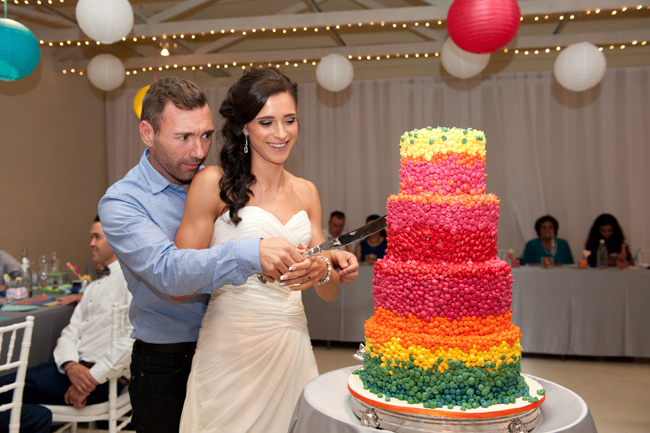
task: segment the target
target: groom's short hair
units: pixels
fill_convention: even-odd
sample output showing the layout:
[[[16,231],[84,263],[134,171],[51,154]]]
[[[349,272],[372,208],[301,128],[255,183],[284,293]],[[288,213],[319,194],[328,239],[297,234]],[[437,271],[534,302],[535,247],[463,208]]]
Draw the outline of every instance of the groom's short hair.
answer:
[[[180,110],[192,110],[204,107],[207,103],[206,97],[200,86],[191,81],[173,76],[158,79],[148,90],[143,98],[141,120],[149,122],[153,129],[155,134],[159,134],[163,110],[169,101]]]

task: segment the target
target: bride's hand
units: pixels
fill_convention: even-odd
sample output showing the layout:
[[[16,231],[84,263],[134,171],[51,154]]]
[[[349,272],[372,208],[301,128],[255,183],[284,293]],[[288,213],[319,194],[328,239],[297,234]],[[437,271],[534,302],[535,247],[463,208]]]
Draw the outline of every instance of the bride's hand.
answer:
[[[290,267],[288,272],[282,275],[280,285],[287,286],[292,291],[306,290],[327,277],[327,263],[323,259],[316,256],[311,256],[306,258],[300,263],[295,264]],[[302,252],[307,249],[303,246],[298,244],[298,249]]]
[[[283,238],[261,239],[259,248],[260,260],[262,267],[263,273],[270,276],[276,281],[280,280],[280,277],[288,272],[290,267],[295,265],[303,261],[303,257],[296,247]]]

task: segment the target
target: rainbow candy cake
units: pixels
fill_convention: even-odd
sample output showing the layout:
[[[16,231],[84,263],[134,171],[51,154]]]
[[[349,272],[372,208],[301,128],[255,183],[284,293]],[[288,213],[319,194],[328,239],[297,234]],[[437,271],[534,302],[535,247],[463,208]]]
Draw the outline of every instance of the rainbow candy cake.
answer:
[[[534,404],[538,397],[529,396],[529,387],[520,373],[520,329],[511,323],[512,278],[509,265],[496,257],[497,225],[499,214],[499,200],[494,194],[485,194],[485,138],[482,130],[428,127],[424,129],[406,132],[401,138],[400,148],[401,160],[399,195],[388,198],[388,246],[385,257],[377,261],[374,270],[373,292],[376,312],[365,324],[366,351],[363,370],[357,370],[364,388],[383,401],[401,400],[430,409],[458,407],[462,411],[495,405],[513,404],[520,397]]]

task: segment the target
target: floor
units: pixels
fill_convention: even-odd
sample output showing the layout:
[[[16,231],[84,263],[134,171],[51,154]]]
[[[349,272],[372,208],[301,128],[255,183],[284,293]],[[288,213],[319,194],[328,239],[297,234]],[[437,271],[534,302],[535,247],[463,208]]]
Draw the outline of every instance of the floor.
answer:
[[[650,370],[650,362],[646,360],[561,359],[554,357],[527,356],[524,354],[522,365],[523,372],[549,380],[572,390],[582,397],[588,405],[596,424],[599,433],[650,433]],[[361,363],[352,357],[357,349],[348,345],[338,345],[328,348],[323,344],[316,342],[313,347],[320,374],[336,369]]]

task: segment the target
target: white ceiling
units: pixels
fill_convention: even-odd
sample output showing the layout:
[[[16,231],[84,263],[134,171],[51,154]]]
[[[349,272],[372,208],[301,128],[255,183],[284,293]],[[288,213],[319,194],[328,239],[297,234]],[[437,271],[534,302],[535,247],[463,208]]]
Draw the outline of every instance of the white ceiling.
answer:
[[[136,17],[132,33],[126,40],[107,46],[99,46],[80,31],[74,16],[76,0],[41,0],[41,6],[34,0],[8,0],[9,17],[27,25],[46,48],[52,50],[55,68],[84,70],[88,60],[98,53],[108,52],[121,57],[128,71],[162,67],[199,67],[214,76],[230,74],[222,66],[260,64],[311,63],[332,52],[362,60],[410,55],[433,57],[440,51],[447,35],[445,19],[451,0],[194,0],[174,1],[152,0],[130,0]],[[523,18],[516,38],[508,45],[509,50],[542,50],[584,41],[607,47],[626,45],[630,50],[639,49],[639,53],[649,53],[640,43],[650,40],[650,0],[637,0],[634,5],[625,0],[519,0]],[[160,57],[160,43],[169,41],[170,57]],[[650,56],[642,56],[649,65]]]

